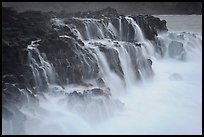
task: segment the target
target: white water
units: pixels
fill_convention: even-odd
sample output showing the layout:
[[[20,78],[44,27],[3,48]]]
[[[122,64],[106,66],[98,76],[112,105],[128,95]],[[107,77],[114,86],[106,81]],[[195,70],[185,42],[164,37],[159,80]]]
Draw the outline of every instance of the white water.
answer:
[[[81,114],[77,114],[67,108],[65,102],[59,101],[59,99],[54,97],[49,96],[46,101],[40,101],[40,106],[45,110],[42,112],[34,115],[32,114],[26,124],[26,128],[27,134],[202,134],[202,86],[201,77],[202,71],[201,60],[185,62],[182,62],[169,59],[160,61],[153,60],[154,64],[153,66],[155,75],[154,79],[150,81],[146,81],[142,84],[138,86],[133,86],[128,88],[126,95],[119,98],[125,105],[123,110],[116,113],[111,117],[109,119],[102,122],[90,123],[81,118]],[[182,80],[170,79],[170,76],[175,72],[181,76]],[[86,115],[92,116],[92,114],[97,112],[92,106]],[[101,112],[102,116],[106,112]],[[94,119],[94,114],[92,118]]]
[[[45,61],[46,55],[44,54],[43,53],[44,57],[41,56],[39,51],[37,47],[38,45],[39,47],[39,45],[35,43],[41,41],[39,40],[35,41],[32,41],[30,45],[28,45],[27,49],[28,51],[30,63],[29,63],[33,73],[36,85],[41,86],[42,84],[42,78],[39,73],[38,68],[41,68],[43,71],[43,77],[44,77],[47,84],[51,83],[55,83],[55,78],[53,68],[50,63]],[[39,59],[39,64],[37,61],[33,56],[35,56],[31,54],[37,54],[37,58]]]
[[[21,110],[28,115],[25,128],[26,134],[202,134],[202,56],[201,45],[193,45],[196,46],[187,52],[188,56],[186,61],[172,59],[167,56],[163,59],[158,59],[152,56],[154,76],[153,79],[144,79],[142,83],[132,84],[128,85],[127,89],[117,92],[126,92],[120,96],[114,96],[110,99],[115,100],[119,99],[124,105],[122,109],[115,108],[114,101],[103,105],[98,105],[93,102],[88,105],[84,111],[79,112],[83,106],[79,103],[73,108],[69,108],[67,105],[66,98],[63,96],[54,97],[50,95],[45,95],[47,99],[40,98],[40,105],[41,109],[34,110],[32,113],[28,111],[26,107]],[[103,59],[101,64],[103,68],[104,75],[107,80],[110,87],[112,86],[112,91],[121,90],[121,83],[118,83],[118,78],[111,72],[102,54],[96,49],[99,59]],[[126,80],[129,84],[129,81],[134,79],[127,70],[133,71],[132,70],[123,66],[128,65],[123,60],[122,64],[126,74]],[[120,59],[125,58],[129,61],[128,57],[126,56],[125,52],[120,52]],[[198,41],[197,44],[201,44]]]
[[[125,103],[125,111],[124,111],[109,121],[105,122],[97,127],[98,128],[96,132],[98,134],[201,134],[202,130],[202,114],[201,105],[202,101],[201,84],[201,64],[197,64],[193,62],[184,63],[171,60],[166,61],[154,61],[154,66],[155,76],[153,81],[146,82],[139,86],[133,87],[128,89],[128,94],[120,100]],[[170,80],[169,77],[173,73],[177,73],[184,79],[179,81],[177,80]],[[181,68],[189,68],[185,70],[185,71]]]

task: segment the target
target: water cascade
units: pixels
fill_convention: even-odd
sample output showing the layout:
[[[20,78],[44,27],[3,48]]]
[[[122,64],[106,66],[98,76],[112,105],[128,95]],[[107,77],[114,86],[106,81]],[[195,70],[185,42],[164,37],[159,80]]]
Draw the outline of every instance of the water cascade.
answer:
[[[49,19],[49,25],[53,29],[46,36],[31,41],[25,48],[27,60],[27,65],[31,73],[30,78],[31,83],[22,94],[25,94],[27,99],[33,98],[35,101],[34,106],[31,100],[15,109],[4,105],[5,116],[3,117],[2,128],[3,134],[163,134],[176,134],[189,133],[196,134],[200,132],[200,110],[195,108],[200,108],[201,96],[201,78],[198,76],[201,74],[202,38],[196,34],[185,32],[171,32],[164,30],[160,32],[159,28],[148,22],[154,17],[143,16],[147,21],[141,25],[142,20],[140,15],[138,18],[131,16],[107,16],[103,15],[90,17],[88,12],[87,16],[59,17],[53,17]],[[14,84],[9,84],[5,82],[5,87],[2,95],[6,97],[10,93],[8,89],[13,86],[17,92],[23,90]],[[27,77],[27,70],[21,74]],[[192,116],[198,114],[197,119]],[[22,123],[20,127],[17,127],[18,123]],[[182,124],[182,118],[186,121]],[[4,75],[5,79],[9,75]],[[158,20],[162,25],[162,21]],[[185,131],[190,128],[191,130]]]

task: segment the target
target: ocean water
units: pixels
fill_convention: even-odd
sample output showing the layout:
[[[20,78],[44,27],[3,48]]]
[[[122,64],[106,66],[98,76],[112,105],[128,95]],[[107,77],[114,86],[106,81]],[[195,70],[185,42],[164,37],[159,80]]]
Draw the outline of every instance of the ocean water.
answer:
[[[169,31],[184,32],[182,31],[187,32],[192,32],[198,34],[202,34],[202,15],[152,15],[158,17],[161,19],[163,19],[167,21],[167,26],[169,30]]]
[[[180,41],[184,44],[187,55],[186,60],[173,59],[166,56],[163,58],[159,58],[152,56],[152,66],[154,74],[154,78],[145,78],[140,82],[131,82],[126,89],[120,88],[121,85],[117,84],[117,77],[112,76],[109,84],[114,86],[120,95],[113,94],[112,98],[113,102],[101,103],[106,105],[99,105],[95,102],[91,103],[85,110],[80,108],[84,105],[79,104],[73,109],[67,106],[67,100],[62,96],[58,96],[56,97],[45,93],[45,98],[39,98],[39,103],[40,107],[34,111],[30,111],[26,106],[20,110],[28,117],[25,123],[25,134],[119,134],[137,134],[157,134],[155,135],[163,134],[167,135],[182,134],[202,134],[202,30],[202,25],[201,16],[192,15],[188,16],[180,15],[170,16],[166,15],[155,15],[167,20],[167,26],[170,32],[175,32],[177,34],[184,32],[196,33],[195,43],[189,44],[191,36],[187,35],[184,35],[185,39]],[[114,101],[120,101],[123,105],[122,109],[115,109]],[[166,35],[159,33],[159,37],[163,38],[166,43],[168,39]],[[70,89],[70,85],[67,85],[67,90]],[[104,102],[107,100],[100,99]],[[175,37],[173,40],[177,40]]]

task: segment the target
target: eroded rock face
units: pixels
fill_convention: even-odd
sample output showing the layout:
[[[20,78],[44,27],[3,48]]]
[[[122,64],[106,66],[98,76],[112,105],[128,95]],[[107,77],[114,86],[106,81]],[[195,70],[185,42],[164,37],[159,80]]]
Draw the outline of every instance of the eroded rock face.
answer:
[[[69,98],[71,96],[79,97],[88,98],[94,96],[92,97],[97,96],[102,96],[107,98],[111,96],[110,89],[108,88],[102,88],[104,89],[100,88],[91,88],[93,89],[83,90],[83,92],[74,91],[68,94]]]
[[[124,104],[118,100],[116,99],[112,99],[111,97],[110,90],[108,89],[97,88],[93,88],[91,89],[82,91],[82,92],[75,91],[69,94],[67,94],[67,99],[66,97],[68,107],[71,111],[75,112],[81,116],[86,120],[90,122],[94,122],[96,119],[99,123],[99,121],[103,121],[109,118],[115,113],[113,112],[123,109]],[[99,115],[102,113],[104,115]]]
[[[106,58],[107,59],[111,70],[112,70],[122,78],[123,78],[124,73],[123,72],[122,67],[121,69],[121,64],[118,56],[119,56],[117,51],[111,48],[110,49],[103,47],[101,47],[100,50],[105,54]]]
[[[99,72],[99,66],[97,60],[93,54],[93,50],[85,48],[85,45],[78,35],[77,30],[73,27],[77,27],[84,40],[89,40],[90,38],[99,39],[107,38],[111,40],[116,40],[128,42],[136,42],[135,47],[141,48],[141,44],[137,43],[137,39],[135,39],[135,32],[133,27],[124,16],[119,16],[116,10],[109,8],[95,12],[78,13],[72,14],[51,12],[47,13],[32,11],[18,13],[14,10],[7,8],[2,8],[2,75],[2,112],[3,118],[11,120],[13,124],[6,123],[8,129],[12,129],[12,126],[19,127],[10,133],[14,134],[24,134],[24,121],[26,120],[26,116],[18,110],[26,103],[28,104],[32,103],[32,106],[38,105],[38,99],[35,95],[43,96],[42,92],[45,92],[49,90],[49,94],[56,96],[65,95],[69,108],[77,112],[82,112],[90,114],[88,118],[90,120],[95,118],[101,120],[108,118],[114,111],[122,108],[123,104],[118,100],[111,99],[111,93],[110,88],[106,87],[104,79],[101,76]],[[107,45],[95,44],[92,45],[98,47],[105,55],[111,70],[121,77],[123,80],[124,75],[119,58],[118,51],[112,48],[106,48]],[[136,20],[141,20],[139,25],[145,33],[145,37],[150,40],[153,40],[156,35],[156,30],[163,30],[162,26],[158,26],[163,22],[152,17],[151,19],[145,16],[142,16]],[[135,73],[138,79],[141,76],[138,70],[140,65],[151,70],[151,66],[152,62],[149,60],[139,59],[134,54],[141,54],[127,45],[126,50],[132,56],[131,61],[133,65]],[[98,87],[80,92],[74,91],[68,94],[65,94],[65,89],[63,86],[67,84],[76,84],[90,87],[93,85],[83,82],[91,79],[95,79]],[[73,17],[84,18],[91,18],[100,20],[91,23],[87,26],[81,21],[77,19],[73,19]],[[57,18],[65,18],[64,23],[60,25],[53,24],[53,19]],[[114,47],[122,47],[118,42],[114,42]],[[49,71],[52,71],[54,80],[51,80]],[[50,87],[49,83],[59,85],[56,87]],[[107,31],[107,27],[112,29],[114,27],[115,31]],[[103,33],[100,32],[97,27],[102,25],[101,30]],[[99,118],[100,112],[104,113],[103,117]],[[93,108],[97,109],[96,113],[92,113]],[[87,33],[87,28],[88,26],[90,33]],[[106,106],[110,106],[108,110]],[[151,27],[151,22],[154,22]]]
[[[182,43],[177,41],[171,41],[171,42],[168,47],[168,53],[169,57],[178,59],[183,60],[185,59],[186,55],[186,53]]]
[[[95,79],[99,87],[107,87],[99,72],[99,65],[96,58],[93,53],[93,49],[88,49],[83,41],[84,40],[109,38],[111,42],[115,40],[135,43],[135,47],[137,47],[138,51],[127,45],[126,50],[131,57],[131,61],[134,67],[135,75],[140,76],[138,69],[140,64],[150,70],[152,62],[143,58],[137,58],[140,54],[139,50],[141,45],[138,41],[134,27],[126,17],[118,14],[116,10],[109,8],[94,12],[82,12],[70,14],[63,12],[59,13],[51,12],[46,12],[30,11],[19,13],[12,9],[8,8],[2,8],[2,77],[2,93],[3,99],[2,103],[5,111],[5,117],[9,117],[13,114],[5,110],[14,104],[17,106],[21,106],[22,102],[28,101],[28,97],[36,101],[35,94],[48,90],[50,80],[48,72],[45,72],[47,68],[53,68],[55,81],[52,83],[62,86],[67,84],[90,85],[83,82],[87,80]],[[155,41],[158,31],[167,31],[166,22],[152,16],[147,15],[143,16],[136,15],[132,17],[138,24],[141,28],[145,36],[148,40]],[[105,54],[112,72],[113,71],[123,79],[124,75],[118,53],[114,48],[106,48],[107,45],[93,44],[93,46],[98,46],[101,52]],[[93,89],[82,94],[82,96],[92,95],[95,96],[110,96],[100,89]],[[95,19],[91,21],[84,21],[75,18]],[[114,47],[122,47],[118,42],[114,42]],[[38,70],[39,76],[37,77],[34,76],[34,70]],[[33,46],[28,49],[28,45],[31,45],[33,41],[36,41]],[[82,39],[79,37],[78,33],[81,33]],[[53,18],[57,24],[53,24]],[[180,51],[181,46],[177,45],[177,46]],[[37,82],[38,78],[42,83]],[[86,33],[88,29],[91,33]],[[76,96],[81,96],[78,92]],[[61,19],[64,21],[57,20],[55,19]],[[58,91],[57,89],[53,89],[54,91]]]
[[[147,39],[151,40],[155,40],[156,37],[154,36],[157,36],[158,32],[163,32],[168,31],[167,27],[166,26],[166,22],[165,20],[161,20],[157,17],[156,17],[149,15],[143,15],[145,16],[140,15],[138,16],[134,16],[135,21],[137,22],[143,31],[144,34]]]

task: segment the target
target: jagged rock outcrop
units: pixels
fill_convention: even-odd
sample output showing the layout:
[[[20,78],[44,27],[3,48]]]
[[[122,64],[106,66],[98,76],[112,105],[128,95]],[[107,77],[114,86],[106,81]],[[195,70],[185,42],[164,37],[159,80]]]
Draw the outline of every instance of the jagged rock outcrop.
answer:
[[[47,90],[50,82],[52,82],[61,86],[72,83],[75,84],[88,86],[92,84],[85,83],[86,80],[95,79],[99,86],[105,87],[105,81],[101,76],[98,62],[94,48],[87,48],[83,41],[92,40],[109,39],[113,44],[112,48],[106,48],[104,43],[104,47],[100,47],[100,51],[104,53],[111,70],[124,80],[124,75],[119,58],[118,51],[114,47],[120,47],[120,44],[114,41],[130,42],[134,45],[127,44],[126,48],[127,52],[131,57],[131,61],[133,65],[136,77],[139,78],[140,74],[139,69],[146,68],[143,70],[152,71],[151,68],[152,63],[150,59],[148,60],[141,55],[139,59],[136,55],[140,54],[141,45],[138,37],[137,26],[133,25],[133,22],[136,21],[143,32],[146,39],[156,42],[157,33],[161,31],[167,31],[166,22],[152,16],[146,15],[135,15],[132,17],[127,17],[118,14],[116,10],[109,8],[100,11],[92,12],[82,12],[70,14],[64,13],[29,11],[19,13],[12,9],[2,7],[2,76],[2,94],[3,98],[2,103],[4,108],[8,108],[6,106],[15,104],[16,107],[24,101],[28,101],[28,97],[36,100],[34,95]],[[95,94],[102,93],[97,89],[91,91]],[[55,71],[52,77],[49,71]],[[98,47],[97,43],[91,45]],[[10,116],[10,112],[4,112]],[[38,76],[34,76],[36,72],[38,73]],[[36,41],[35,44],[31,42]]]
[[[168,53],[169,57],[174,58],[181,59],[179,60],[184,60],[186,55],[186,52],[185,52],[183,44],[180,42],[175,41],[171,41],[171,42],[168,47]]]

